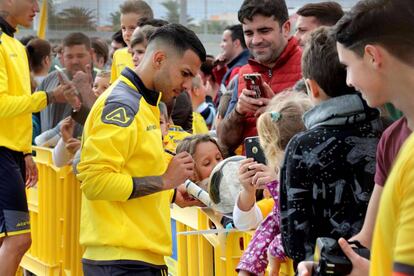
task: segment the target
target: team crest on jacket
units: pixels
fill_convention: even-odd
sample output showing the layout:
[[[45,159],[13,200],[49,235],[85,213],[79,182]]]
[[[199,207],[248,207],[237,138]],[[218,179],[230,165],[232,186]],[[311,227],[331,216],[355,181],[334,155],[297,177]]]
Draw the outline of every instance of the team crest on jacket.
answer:
[[[112,103],[107,105],[106,105],[103,111],[102,116],[101,118],[104,123],[109,124],[113,124],[122,127],[126,127],[130,125],[133,120],[135,114],[134,113],[129,106],[120,104],[118,103]]]

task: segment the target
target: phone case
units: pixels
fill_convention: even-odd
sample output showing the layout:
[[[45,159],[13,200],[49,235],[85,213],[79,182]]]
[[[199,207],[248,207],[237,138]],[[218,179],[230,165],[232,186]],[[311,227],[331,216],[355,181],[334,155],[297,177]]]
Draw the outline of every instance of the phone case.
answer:
[[[262,82],[262,78],[260,74],[258,73],[254,73],[252,74],[244,74],[243,77],[245,81],[246,85],[246,89],[255,91],[256,93],[255,99],[256,98],[260,98],[261,96],[263,87]]]
[[[263,150],[260,145],[259,139],[258,135],[254,137],[247,137],[244,142],[245,146],[246,157],[249,158],[253,158],[256,162],[264,164],[266,164],[266,159]]]

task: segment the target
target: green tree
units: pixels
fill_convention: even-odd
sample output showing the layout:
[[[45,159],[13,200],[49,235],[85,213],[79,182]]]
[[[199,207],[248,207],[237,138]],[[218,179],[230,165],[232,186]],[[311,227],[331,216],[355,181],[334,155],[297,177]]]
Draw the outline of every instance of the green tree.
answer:
[[[190,28],[195,32],[199,34],[205,33],[204,32],[204,26],[206,22],[207,24],[207,32],[210,34],[222,34],[225,28],[228,24],[226,21],[216,21],[206,20],[208,21],[203,20],[197,25],[191,25]]]
[[[175,0],[168,0],[161,3],[167,11],[167,15],[163,18],[166,20],[170,23],[179,23],[180,13],[180,4]],[[193,25],[192,23],[194,20],[195,19],[188,15],[187,16],[186,24],[189,25]]]
[[[60,27],[63,29],[78,30],[96,30],[96,18],[94,12],[94,10],[90,10],[82,7],[71,7],[61,11],[58,15],[60,23]]]
[[[52,0],[48,0],[48,23],[49,29],[55,30],[58,29],[59,22],[59,18],[56,14],[56,10]]]
[[[166,20],[170,23],[179,23],[179,9],[180,11],[179,3],[173,0],[169,0],[161,3],[164,8],[167,9],[167,15],[163,18]]]
[[[114,31],[118,31],[120,28],[120,18],[121,14],[120,11],[118,11],[110,13],[110,20],[112,24],[113,28]]]

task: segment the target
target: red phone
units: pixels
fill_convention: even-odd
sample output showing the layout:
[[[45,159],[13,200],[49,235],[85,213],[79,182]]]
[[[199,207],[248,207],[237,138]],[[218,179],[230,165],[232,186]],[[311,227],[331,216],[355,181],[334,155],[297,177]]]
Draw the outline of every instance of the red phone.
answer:
[[[257,73],[252,73],[250,74],[244,74],[243,77],[245,81],[246,85],[246,89],[254,91],[256,92],[255,98],[260,98],[262,94],[263,88],[263,83],[261,74]]]

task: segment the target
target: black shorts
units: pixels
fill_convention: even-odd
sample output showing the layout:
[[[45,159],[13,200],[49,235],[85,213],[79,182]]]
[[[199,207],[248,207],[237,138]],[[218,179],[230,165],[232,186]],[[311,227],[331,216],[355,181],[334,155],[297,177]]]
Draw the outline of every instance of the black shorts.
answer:
[[[135,261],[104,261],[96,262],[88,260],[83,259],[82,261],[84,276],[168,276],[168,270],[167,266],[154,266],[143,262]]]
[[[0,238],[5,236],[21,234],[30,232],[30,221],[25,189],[25,163],[23,153],[14,151],[4,147],[0,147]]]

